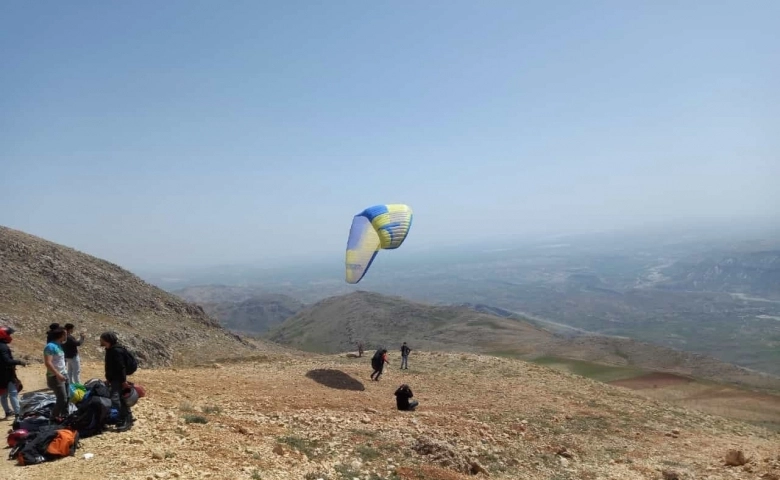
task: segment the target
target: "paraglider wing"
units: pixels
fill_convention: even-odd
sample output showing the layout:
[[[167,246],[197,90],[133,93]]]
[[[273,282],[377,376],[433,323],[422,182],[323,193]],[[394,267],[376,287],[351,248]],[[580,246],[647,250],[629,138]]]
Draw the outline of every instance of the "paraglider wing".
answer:
[[[371,206],[357,215],[353,219],[347,246],[346,257],[346,282],[353,284],[358,283],[364,276],[380,249],[397,249],[405,240],[411,226],[413,214],[411,208],[406,205],[397,204]]]
[[[365,274],[373,261],[380,247],[380,239],[370,221],[366,216],[359,214],[354,217],[350,231],[347,247],[346,256],[346,281],[351,284],[355,284],[359,282]]]

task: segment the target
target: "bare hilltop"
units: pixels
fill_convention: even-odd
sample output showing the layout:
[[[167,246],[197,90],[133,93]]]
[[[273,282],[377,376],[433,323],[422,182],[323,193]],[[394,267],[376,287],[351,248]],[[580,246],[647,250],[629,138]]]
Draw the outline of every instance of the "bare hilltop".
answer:
[[[211,359],[251,354],[256,349],[255,345],[224,329],[199,306],[187,302],[147,283],[117,265],[19,231],[0,226],[0,323],[10,325],[23,333],[14,344],[17,355],[27,355],[32,361],[40,360],[46,332],[50,323],[72,323],[87,333],[87,344],[81,353],[88,359],[103,356],[96,339],[105,329],[119,332],[122,341],[135,348],[143,367],[165,366],[206,361]]]

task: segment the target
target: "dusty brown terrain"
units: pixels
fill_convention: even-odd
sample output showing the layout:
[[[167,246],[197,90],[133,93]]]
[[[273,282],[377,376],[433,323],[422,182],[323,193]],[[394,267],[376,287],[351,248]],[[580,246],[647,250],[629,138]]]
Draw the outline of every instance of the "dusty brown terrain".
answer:
[[[684,385],[693,381],[693,379],[677,375],[658,372],[651,373],[628,379],[614,381],[608,383],[615,385],[638,390],[663,387]]]
[[[123,342],[134,348],[141,363],[148,366],[166,366],[192,363],[210,355],[212,360],[220,357],[250,355],[254,349],[253,345],[224,329],[198,306],[188,303],[149,284],[117,265],[19,231],[0,226],[0,325],[11,325],[21,333],[16,350],[20,357],[29,354],[32,361],[39,359],[48,326],[52,322],[76,324],[77,330],[85,330],[90,345],[81,352],[88,359],[102,358],[102,351],[97,348],[97,338],[104,330],[118,331]]]
[[[27,480],[92,478],[99,471],[102,478],[125,479],[185,478],[236,479],[465,479],[484,469],[490,478],[559,480],[570,479],[773,479],[780,475],[780,434],[748,424],[688,410],[643,397],[636,392],[516,360],[470,354],[422,353],[412,355],[408,372],[398,370],[395,355],[380,382],[370,382],[368,360],[336,356],[303,356],[279,351],[249,362],[197,368],[140,370],[135,380],[147,387],[149,394],[135,409],[138,424],[128,433],[109,433],[84,440],[76,456],[39,466],[15,467],[11,461],[0,462],[0,477]],[[417,413],[396,412],[392,393],[401,382],[410,383],[421,406]],[[42,386],[42,368],[32,366],[20,370],[28,390]],[[725,466],[729,450],[742,450],[747,462],[738,466]],[[101,375],[99,364],[87,364],[84,378]],[[84,460],[83,453],[93,453],[95,458]],[[200,417],[208,423],[188,423]]]

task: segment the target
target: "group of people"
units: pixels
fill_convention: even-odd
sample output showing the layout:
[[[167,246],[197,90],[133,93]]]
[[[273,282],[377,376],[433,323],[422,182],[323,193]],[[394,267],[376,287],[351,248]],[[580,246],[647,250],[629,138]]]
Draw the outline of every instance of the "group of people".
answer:
[[[81,384],[80,374],[81,364],[78,349],[84,342],[85,336],[81,331],[78,341],[73,335],[75,326],[69,323],[62,327],[57,323],[52,323],[46,333],[46,344],[43,350],[43,358],[46,371],[47,387],[53,391],[55,398],[55,405],[52,411],[51,420],[56,423],[61,423],[68,414],[70,384]],[[119,419],[117,430],[122,431],[130,429],[134,419],[122,393],[124,384],[127,380],[125,356],[116,334],[112,332],[105,332],[100,337],[100,344],[105,350],[105,377],[110,389],[112,402],[118,405]],[[17,417],[20,412],[19,392],[24,388],[16,373],[16,367],[29,365],[25,361],[14,359],[9,345],[12,341],[15,329],[4,325],[0,330],[0,399],[5,415],[4,419]]]
[[[402,384],[395,392],[398,410],[413,411],[420,404],[416,401],[409,401],[414,396],[411,388],[406,384]],[[371,360],[373,370],[371,377],[371,381],[378,381],[383,372],[385,364],[389,364],[387,349],[379,348],[375,353]],[[401,364],[400,369],[408,369],[408,359],[411,349],[404,341],[400,349],[401,355]],[[359,346],[359,352],[362,357],[362,342]]]
[[[371,376],[371,381],[378,381],[384,370],[384,365],[389,363],[387,356],[388,350],[380,347],[375,353],[371,360],[371,364],[374,370]],[[408,358],[411,351],[406,342],[403,342],[400,350],[401,354],[401,364],[400,369],[408,369]],[[362,356],[362,344],[359,344],[360,356]]]

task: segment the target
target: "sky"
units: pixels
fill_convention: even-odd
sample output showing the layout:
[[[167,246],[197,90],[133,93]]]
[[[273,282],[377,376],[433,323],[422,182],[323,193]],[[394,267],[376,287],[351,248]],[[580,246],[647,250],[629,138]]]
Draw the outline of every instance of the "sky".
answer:
[[[775,216],[780,209],[780,37],[777,33],[780,2],[466,1],[327,2],[187,1],[154,2],[0,2],[0,223],[132,268],[283,261],[314,256],[343,255],[352,216],[374,204],[407,203],[416,215],[405,248],[427,248],[518,234],[553,234],[632,227],[650,223]]]

